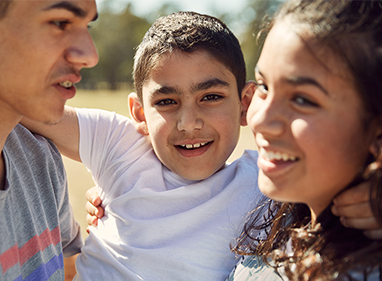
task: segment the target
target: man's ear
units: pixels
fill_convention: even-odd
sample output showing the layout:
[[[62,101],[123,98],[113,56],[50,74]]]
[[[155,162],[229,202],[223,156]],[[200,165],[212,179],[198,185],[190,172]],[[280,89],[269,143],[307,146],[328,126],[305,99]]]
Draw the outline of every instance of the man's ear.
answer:
[[[247,82],[242,91],[241,96],[242,94],[241,101],[241,114],[240,125],[242,126],[246,126],[247,124],[247,122],[246,117],[249,106],[251,102],[256,89],[256,84],[252,81],[248,81],[250,82]]]
[[[135,122],[135,124],[137,131],[143,135],[149,135],[143,107],[136,93],[134,92],[133,92],[129,94],[128,98],[128,102],[130,115]]]

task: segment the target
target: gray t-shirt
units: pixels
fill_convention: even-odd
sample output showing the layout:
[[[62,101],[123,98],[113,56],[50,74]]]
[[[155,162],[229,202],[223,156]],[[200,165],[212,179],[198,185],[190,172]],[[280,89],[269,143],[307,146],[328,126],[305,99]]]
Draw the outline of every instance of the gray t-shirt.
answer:
[[[64,280],[63,258],[79,253],[83,242],[78,223],[75,222],[68,198],[66,175],[60,154],[54,144],[42,137],[31,133],[21,125],[17,125],[8,137],[3,150],[6,171],[5,190],[0,190],[0,280]]]

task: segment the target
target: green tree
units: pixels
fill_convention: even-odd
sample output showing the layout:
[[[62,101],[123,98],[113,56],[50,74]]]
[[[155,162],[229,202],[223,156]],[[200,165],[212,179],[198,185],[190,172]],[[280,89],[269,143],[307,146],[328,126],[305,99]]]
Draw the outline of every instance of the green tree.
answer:
[[[247,79],[254,79],[254,69],[258,60],[261,50],[262,46],[260,45],[261,41],[257,43],[257,36],[259,32],[263,27],[265,22],[275,13],[278,7],[284,0],[249,0],[247,7],[243,12],[241,16],[249,19],[249,23],[246,25],[245,32],[242,33],[240,37],[241,44],[247,67]]]
[[[94,68],[83,71],[83,78],[80,87],[87,88],[96,88],[99,82],[107,82],[110,88],[114,90],[118,88],[119,83],[123,82],[132,84],[132,76],[133,58],[135,53],[135,49],[141,41],[150,24],[146,19],[134,15],[131,10],[131,5],[127,5],[121,12],[116,12],[106,5],[102,8],[96,24],[92,28],[91,32],[99,53],[99,64]]]

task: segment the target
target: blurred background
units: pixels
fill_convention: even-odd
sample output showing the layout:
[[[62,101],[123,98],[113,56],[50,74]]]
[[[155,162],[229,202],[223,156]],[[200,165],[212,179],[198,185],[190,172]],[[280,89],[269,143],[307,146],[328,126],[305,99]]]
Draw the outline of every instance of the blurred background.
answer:
[[[132,78],[133,57],[135,53],[135,49],[139,44],[147,30],[158,17],[178,11],[193,11],[214,16],[224,21],[238,38],[241,44],[247,66],[247,80],[254,79],[254,70],[261,48],[256,41],[256,34],[262,29],[262,24],[266,18],[274,13],[282,0],[97,0],[99,16],[97,21],[91,24],[91,32],[99,53],[99,62],[97,66],[91,69],[83,69],[82,74],[82,81],[77,85],[78,91],[74,99],[70,100],[67,104],[76,107],[99,108],[116,112],[128,116],[127,99],[128,94],[133,91]],[[83,237],[87,237],[86,229],[85,192],[94,185],[91,175],[81,163],[64,158],[64,162],[68,175],[70,199],[76,219],[81,225]],[[243,127],[238,146],[228,161],[232,161],[241,156],[245,149],[255,149],[253,137],[248,127]]]

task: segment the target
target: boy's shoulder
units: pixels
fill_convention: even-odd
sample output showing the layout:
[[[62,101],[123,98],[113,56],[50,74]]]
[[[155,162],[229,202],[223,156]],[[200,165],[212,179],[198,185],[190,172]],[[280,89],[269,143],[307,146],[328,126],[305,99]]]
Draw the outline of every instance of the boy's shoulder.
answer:
[[[247,166],[252,169],[258,170],[257,163],[258,155],[258,151],[256,150],[244,150],[244,151],[241,157],[240,157],[232,163],[238,162],[240,165],[244,165]]]

